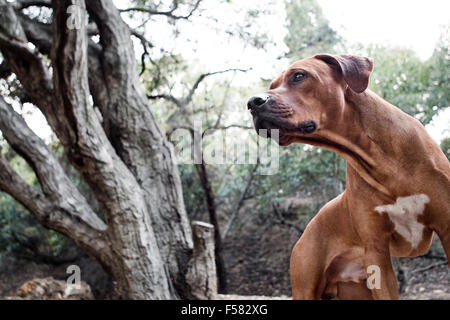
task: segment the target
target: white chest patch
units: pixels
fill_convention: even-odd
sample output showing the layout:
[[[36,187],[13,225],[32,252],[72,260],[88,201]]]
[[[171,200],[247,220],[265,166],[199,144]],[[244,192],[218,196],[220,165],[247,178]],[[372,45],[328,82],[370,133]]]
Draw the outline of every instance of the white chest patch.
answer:
[[[430,202],[430,200],[428,196],[424,194],[420,194],[407,197],[401,197],[397,198],[396,203],[391,205],[376,206],[374,210],[380,213],[386,213],[395,226],[395,231],[405,238],[409,242],[411,243],[413,249],[417,248],[418,245],[422,239],[422,236],[424,225],[418,222],[418,216],[422,214],[426,204]]]

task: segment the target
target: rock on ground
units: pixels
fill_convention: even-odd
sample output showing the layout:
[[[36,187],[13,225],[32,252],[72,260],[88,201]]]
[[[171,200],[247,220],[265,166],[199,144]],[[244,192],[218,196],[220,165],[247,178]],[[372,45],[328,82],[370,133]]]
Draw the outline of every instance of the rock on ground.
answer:
[[[82,282],[78,285],[67,285],[65,281],[57,280],[51,277],[46,278],[38,278],[25,282],[17,291],[17,296],[22,299],[29,300],[90,300],[94,299],[90,286],[86,283]]]

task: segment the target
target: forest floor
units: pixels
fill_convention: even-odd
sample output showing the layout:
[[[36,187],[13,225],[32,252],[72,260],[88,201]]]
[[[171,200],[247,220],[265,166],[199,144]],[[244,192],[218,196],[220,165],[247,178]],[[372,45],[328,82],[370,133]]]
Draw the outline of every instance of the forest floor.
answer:
[[[289,258],[291,250],[301,234],[298,230],[289,226],[275,223],[268,217],[261,216],[257,218],[246,213],[240,220],[236,227],[232,230],[224,243],[224,259],[226,264],[228,276],[228,294],[219,296],[219,299],[290,299],[291,290],[289,279]],[[36,278],[54,277],[61,280],[67,278],[66,269],[69,264],[78,264],[82,271],[82,280],[89,282],[96,299],[111,299],[111,284],[107,276],[98,265],[82,254],[79,259],[70,263],[58,265],[53,265],[24,260],[13,259],[3,256],[0,262],[0,297],[14,296],[18,288],[27,281]],[[439,241],[435,241],[429,253],[422,257],[412,259],[406,258],[392,260],[398,276],[401,293],[401,299],[423,300],[432,299],[440,299],[450,300],[450,269],[447,265],[444,254]],[[304,218],[290,222],[302,227],[308,222]]]
[[[58,280],[63,280],[67,279],[67,275],[66,270],[69,265],[78,265],[81,270],[81,278],[90,285],[94,295],[98,299],[109,299],[112,291],[112,284],[107,275],[99,266],[96,262],[85,256],[81,255],[77,260],[67,263],[57,265],[44,263],[38,263],[28,260],[18,260],[8,256],[0,262],[0,297],[11,297],[15,296],[18,289],[27,281],[37,278],[43,278],[52,277]]]

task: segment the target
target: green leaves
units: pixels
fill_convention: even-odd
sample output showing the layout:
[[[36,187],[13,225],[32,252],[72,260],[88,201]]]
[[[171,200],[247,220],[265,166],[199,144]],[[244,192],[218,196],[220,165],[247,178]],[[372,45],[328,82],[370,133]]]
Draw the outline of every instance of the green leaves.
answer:
[[[41,249],[55,256],[59,253],[65,241],[64,236],[45,228],[21,205],[6,193],[0,192],[0,251],[15,252],[19,256],[27,255],[31,257]],[[2,156],[7,159],[12,168],[28,183],[39,190],[39,185],[36,177],[33,171],[26,162],[13,151],[10,147],[6,145],[2,149]]]
[[[371,76],[370,88],[379,95],[389,102],[421,121],[424,125],[429,123],[436,114],[442,109],[450,106],[449,99],[449,76],[447,71],[450,67],[448,48],[441,45],[437,46],[434,54],[429,60],[424,62],[420,60],[412,50],[401,48],[390,48],[382,46],[371,46],[367,48],[368,54],[374,61],[374,70]]]
[[[334,46],[340,42],[341,40],[336,31],[331,28],[328,21],[324,15],[320,6],[316,0],[289,0],[285,2],[287,21],[287,25],[288,33],[284,40],[289,49],[287,56],[292,60],[296,60],[310,56],[319,53],[328,52],[332,53]]]
[[[425,125],[429,123],[432,119],[441,109],[450,107],[450,75],[448,71],[450,67],[450,24],[443,29],[441,37],[431,58],[426,61],[421,61],[411,49],[374,45],[358,48],[354,45],[350,47],[350,51],[360,51],[360,54],[370,56],[374,61],[374,70],[371,76],[370,88],[379,95],[405,112],[415,117]],[[289,49],[287,56],[292,60],[296,60],[322,52],[334,52],[339,45],[344,46],[344,41],[331,27],[320,6],[316,0],[285,0],[288,33],[284,40]]]
[[[450,138],[446,138],[442,140],[441,145],[440,145],[442,150],[449,160],[450,162]]]

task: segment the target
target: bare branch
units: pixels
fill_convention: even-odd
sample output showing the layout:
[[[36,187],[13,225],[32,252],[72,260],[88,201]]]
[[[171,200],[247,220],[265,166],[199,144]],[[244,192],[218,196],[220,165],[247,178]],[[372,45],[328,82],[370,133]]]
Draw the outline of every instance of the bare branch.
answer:
[[[130,30],[131,34],[140,40],[142,44],[146,47],[152,48],[155,46],[147,39],[146,39],[144,35],[136,30],[130,28]]]
[[[436,267],[443,266],[443,265],[447,265],[449,263],[446,261],[442,261],[420,268],[416,269],[412,271],[411,270],[411,274],[422,272],[432,269]]]
[[[147,13],[151,15],[159,15],[166,16],[171,19],[177,20],[181,19],[188,20],[194,13],[199,7],[202,0],[197,0],[193,7],[191,9],[186,15],[178,15],[174,13],[178,8],[178,2],[179,1],[175,0],[173,2],[172,8],[166,11],[160,11],[149,8],[141,7],[134,7],[118,10],[122,13],[131,12],[133,11]]]
[[[192,87],[189,91],[186,97],[182,99],[182,101],[183,105],[187,106],[192,100],[193,96],[198,88],[201,82],[206,78],[210,76],[221,74],[229,72],[246,72],[250,70],[248,69],[231,68],[231,69],[224,70],[220,71],[205,73],[199,76],[198,78]]]
[[[296,230],[299,234],[300,235],[305,231],[299,227],[295,224],[288,221],[283,217],[280,211],[277,203],[273,202],[272,205],[274,213],[275,213],[276,219],[274,219],[274,222],[281,225],[285,225]]]
[[[13,197],[37,217],[41,221],[49,221],[47,215],[51,213],[51,211],[41,210],[41,208],[52,207],[42,194],[25,182],[9,165],[4,159],[0,157],[0,189]]]
[[[231,215],[227,222],[227,223],[224,230],[222,234],[222,239],[223,241],[226,237],[234,221],[238,215],[242,207],[249,192],[258,168],[260,165],[259,156],[257,162],[252,169],[245,188],[243,192],[239,198]]]
[[[152,43],[142,34],[135,29],[129,28],[131,35],[132,35],[139,39],[142,45],[143,49],[143,53],[141,56],[141,70],[140,75],[141,75],[145,72],[146,68],[145,61],[145,57],[149,57],[149,55],[148,48],[152,48],[154,47]],[[90,23],[87,27],[87,31],[89,36],[99,35],[99,31],[96,24],[92,23]],[[92,46],[92,42],[90,45]]]
[[[149,55],[148,48],[152,48],[153,46],[153,44],[148,40],[144,37],[144,35],[133,29],[130,29],[131,34],[140,40],[141,43],[143,48],[143,52],[141,56],[141,70],[140,75],[141,75],[145,72],[146,68],[145,57],[148,56],[149,58]]]
[[[191,88],[186,96],[182,98],[176,98],[175,96],[168,94],[151,95],[147,95],[147,98],[152,100],[159,99],[164,99],[169,101],[173,103],[178,107],[184,109],[187,107],[192,100],[194,95],[200,84],[206,78],[214,75],[221,74],[229,72],[246,72],[250,70],[250,69],[231,68],[231,69],[201,74],[197,79]]]
[[[53,96],[54,96],[51,74],[44,58],[38,51],[29,47],[27,37],[22,26],[22,21],[31,31],[36,27],[41,29],[42,24],[31,25],[28,20],[23,20],[21,16],[17,16],[12,7],[5,0],[0,0],[0,6],[2,10],[7,18],[0,21],[0,48],[6,61],[21,83],[25,91],[27,97],[29,97],[32,103],[39,107],[45,116],[49,124],[62,142],[67,141],[69,137],[69,133],[66,129],[64,117],[60,117],[61,109],[55,107]],[[49,50],[49,46],[42,43],[40,36],[37,36],[37,43],[41,44],[45,49]],[[37,32],[30,31],[31,35]]]
[[[178,99],[172,95],[162,94],[160,95],[147,95],[147,98],[150,100],[154,100],[163,99],[171,102],[175,104],[177,107],[182,108],[183,108],[182,102]]]

